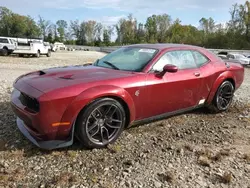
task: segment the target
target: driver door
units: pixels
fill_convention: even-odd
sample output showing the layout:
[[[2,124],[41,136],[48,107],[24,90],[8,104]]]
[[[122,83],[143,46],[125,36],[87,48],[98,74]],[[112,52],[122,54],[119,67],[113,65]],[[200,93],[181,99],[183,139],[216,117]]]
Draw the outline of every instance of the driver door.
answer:
[[[165,113],[172,112],[185,109],[196,106],[199,102],[199,90],[201,86],[200,71],[195,62],[192,52],[187,50],[181,50],[177,51],[170,51],[165,53],[156,63],[153,67],[152,72],[147,75],[146,83],[146,87],[148,95],[147,109],[144,114],[146,116],[143,118],[160,115]],[[157,76],[157,72],[161,72],[166,64],[170,64],[174,65],[178,67],[178,71],[175,73],[166,73],[161,77]]]

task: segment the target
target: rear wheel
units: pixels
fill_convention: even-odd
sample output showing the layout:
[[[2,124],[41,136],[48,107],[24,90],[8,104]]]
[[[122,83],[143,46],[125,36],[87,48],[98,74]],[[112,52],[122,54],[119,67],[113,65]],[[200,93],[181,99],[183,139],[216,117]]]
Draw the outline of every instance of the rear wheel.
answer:
[[[2,50],[2,54],[3,56],[7,56],[8,54],[8,49],[4,47]]]
[[[47,55],[46,53],[47,57],[49,57],[51,56],[51,51],[49,49]]]
[[[38,58],[40,57],[40,50],[38,50],[35,56]]]
[[[82,144],[88,148],[101,148],[105,147],[109,144],[115,142],[122,132],[125,126],[126,118],[125,112],[123,106],[117,101],[113,99],[109,98],[103,98],[95,101],[86,107],[79,115],[76,125],[76,133],[78,138],[82,143]]]
[[[233,84],[229,81],[224,81],[219,87],[215,95],[211,105],[209,107],[211,110],[212,111],[217,113],[220,112],[227,110],[230,106],[232,102],[234,94],[235,89],[234,88]]]

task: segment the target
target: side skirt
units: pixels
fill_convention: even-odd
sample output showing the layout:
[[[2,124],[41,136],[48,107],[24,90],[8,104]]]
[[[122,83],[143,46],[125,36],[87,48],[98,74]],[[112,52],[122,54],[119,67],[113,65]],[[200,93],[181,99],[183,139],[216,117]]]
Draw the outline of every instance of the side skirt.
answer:
[[[141,120],[137,120],[129,124],[131,125],[127,126],[130,127],[137,125],[140,125],[153,122],[155,121],[162,120],[166,118],[171,117],[177,115],[183,114],[183,113],[187,112],[200,108],[204,107],[206,105],[197,105],[192,107],[191,107],[175,111],[171,112],[169,112],[155,116],[147,118]]]

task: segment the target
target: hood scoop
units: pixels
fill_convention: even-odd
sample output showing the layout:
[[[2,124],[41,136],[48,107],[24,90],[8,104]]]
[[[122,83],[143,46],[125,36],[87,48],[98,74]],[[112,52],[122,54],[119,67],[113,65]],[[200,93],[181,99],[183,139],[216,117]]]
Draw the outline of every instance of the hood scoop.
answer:
[[[46,73],[45,72],[40,70],[39,73],[39,75],[45,75]]]
[[[73,74],[69,74],[71,75],[66,75],[59,77],[61,79],[70,80],[74,79],[72,78]]]

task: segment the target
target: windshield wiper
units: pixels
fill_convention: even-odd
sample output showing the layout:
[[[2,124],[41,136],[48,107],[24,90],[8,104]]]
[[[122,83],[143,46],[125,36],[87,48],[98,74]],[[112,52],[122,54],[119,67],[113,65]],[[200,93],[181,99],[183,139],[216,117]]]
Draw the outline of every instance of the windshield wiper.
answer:
[[[105,64],[109,65],[110,66],[116,70],[121,70],[113,64],[107,61],[100,61],[103,62]],[[99,64],[100,60],[98,58],[95,64],[97,66]]]
[[[107,61],[101,61],[104,63],[110,66],[116,70],[120,70],[118,67],[111,63]]]

